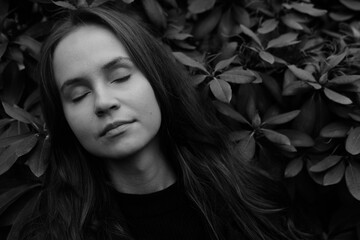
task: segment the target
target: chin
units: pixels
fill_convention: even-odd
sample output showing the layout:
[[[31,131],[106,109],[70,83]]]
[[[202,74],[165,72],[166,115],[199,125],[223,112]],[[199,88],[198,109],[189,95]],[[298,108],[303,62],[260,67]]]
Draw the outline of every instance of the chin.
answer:
[[[99,152],[92,152],[93,155],[103,159],[116,160],[128,158],[135,155],[143,148],[140,147],[136,148],[133,146],[126,148],[122,146],[121,148],[110,149],[108,148],[103,148],[103,151]],[[98,146],[97,150],[99,148]]]

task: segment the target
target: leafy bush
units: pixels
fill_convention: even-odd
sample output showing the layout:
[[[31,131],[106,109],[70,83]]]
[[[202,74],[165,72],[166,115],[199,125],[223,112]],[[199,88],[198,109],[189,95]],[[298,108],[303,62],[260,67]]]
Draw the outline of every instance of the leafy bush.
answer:
[[[234,130],[230,137],[243,159],[251,162],[267,172],[272,178],[285,180],[296,207],[316,233],[324,239],[355,239],[359,234],[355,227],[359,223],[360,177],[360,24],[359,18],[360,2],[353,0],[299,0],[295,1],[267,0],[190,0],[186,1],[166,0],[116,0],[121,7],[138,10],[152,26],[176,59],[186,67],[192,76],[193,85],[212,99],[219,116]],[[48,33],[55,13],[64,8],[71,9],[101,5],[110,0],[70,0],[66,1],[34,0],[13,1],[0,0],[0,95],[2,104],[0,108],[0,181],[0,226],[12,226],[8,240],[16,237],[18,224],[37,201],[42,184],[49,148],[47,132],[40,109],[37,65],[41,43]]]

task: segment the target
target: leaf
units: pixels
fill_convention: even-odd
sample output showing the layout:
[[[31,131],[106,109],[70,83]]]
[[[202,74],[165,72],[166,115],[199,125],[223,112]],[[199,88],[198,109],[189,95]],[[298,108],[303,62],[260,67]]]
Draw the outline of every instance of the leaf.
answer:
[[[257,111],[253,116],[252,119],[252,126],[254,126],[254,128],[258,128],[261,124],[261,119],[259,114],[258,113]]]
[[[206,79],[207,75],[199,74],[200,75],[196,75],[192,76],[192,84],[196,86],[197,85],[198,85],[204,81]]]
[[[14,61],[19,64],[24,64],[24,56],[21,50],[19,49],[21,48],[10,48],[10,46],[7,50],[8,54],[10,60]],[[18,69],[20,66],[22,65],[18,66]]]
[[[330,115],[325,99],[321,98],[318,93],[314,93],[309,99],[304,98],[300,100],[304,103],[301,108],[301,112],[292,123],[292,127],[308,134],[317,136],[322,127],[327,123]]]
[[[16,156],[15,151],[15,150],[18,145],[19,144],[14,144],[4,150],[1,154],[0,157],[0,175],[1,175],[7,171],[16,161],[18,157]]]
[[[278,130],[278,132],[286,136],[290,139],[291,145],[297,147],[311,147],[315,145],[315,143],[313,139],[307,134],[304,132],[298,130],[290,129],[284,129],[282,130]]]
[[[196,48],[195,46],[184,41],[176,40],[171,41],[177,46],[182,49],[189,50],[195,50]]]
[[[29,136],[25,138],[24,138],[15,150],[15,153],[17,157],[20,157],[26,154],[32,150],[38,141],[38,138],[36,134],[33,134]]]
[[[268,52],[264,51],[260,51],[259,54],[260,58],[269,63],[272,64],[275,62],[275,59],[273,55]]]
[[[224,72],[218,76],[219,78],[228,82],[239,84],[243,84],[255,82],[253,81],[257,80],[257,78],[256,74],[253,71],[249,70],[245,70],[241,67],[234,67],[236,68],[232,68]]]
[[[343,177],[345,172],[345,165],[343,161],[336,166],[329,170],[325,175],[323,181],[323,185],[326,186],[333,185],[339,183]]]
[[[354,18],[354,15],[349,13],[334,12],[330,12],[332,13],[329,13],[329,17],[335,21],[341,22],[346,21],[352,18],[353,16]]]
[[[334,91],[328,88],[324,88],[324,93],[329,99],[333,101],[344,105],[348,105],[352,103],[352,100],[349,98]]]
[[[56,5],[61,7],[64,8],[72,10],[76,10],[76,7],[68,2],[64,1],[56,1],[52,0],[52,2]]]
[[[240,27],[243,33],[250,37],[251,38],[263,49],[263,47],[259,38],[258,37],[252,30],[241,24]]]
[[[338,65],[345,57],[347,55],[347,51],[344,51],[344,52],[338,55],[333,55],[329,56],[326,60],[327,60],[326,62],[327,64],[324,70],[324,72],[326,72]]]
[[[261,76],[260,73],[259,73],[256,71],[249,70],[256,76],[256,79],[251,83],[258,84],[263,82],[263,80]]]
[[[14,119],[7,118],[3,118],[1,119],[0,120],[0,130],[5,127],[9,125],[11,123],[15,121]]]
[[[339,138],[346,137],[348,132],[350,128],[347,124],[339,122],[334,122],[327,125],[321,129],[320,136],[326,138]]]
[[[283,65],[288,65],[289,63],[285,60],[282,58],[281,58],[274,56],[275,60],[275,62],[276,62]]]
[[[272,117],[268,119],[264,119],[263,125],[276,125],[283,124],[289,122],[299,115],[300,111],[301,110],[295,110],[293,111],[292,111],[275,116]]]
[[[217,99],[223,102],[230,102],[230,101],[232,97],[232,90],[230,84],[223,80],[214,78],[209,84],[212,92]]]
[[[167,22],[164,11],[158,1],[154,0],[148,0],[144,1],[141,1],[147,15],[151,21],[153,23],[158,27],[164,29],[166,28]]]
[[[237,29],[235,29],[235,23],[232,18],[230,9],[228,9],[228,10],[222,13],[221,19],[218,25],[218,34],[219,32],[221,36],[226,38],[230,37],[237,34],[241,32],[240,31],[237,26]],[[235,34],[235,31],[237,31],[237,33]]]
[[[201,39],[205,37],[212,31],[213,31],[219,22],[222,14],[222,12],[221,8],[217,7],[216,7],[207,15],[199,20],[195,25],[194,27],[193,34],[196,39]]]
[[[304,2],[298,3],[297,2],[289,4],[290,7],[302,13],[310,15],[316,17],[322,16],[326,14],[327,12],[327,10],[317,9],[313,7],[315,5],[311,4],[303,3]]]
[[[8,45],[8,42],[2,42],[4,43],[0,43],[0,59],[2,57],[6,50]]]
[[[183,53],[181,52],[173,52],[173,54],[178,61],[184,65],[195,68],[199,69],[207,73],[209,73],[208,72],[202,64],[189,57]]]
[[[284,176],[287,178],[294,177],[299,174],[303,167],[303,162],[302,157],[298,157],[293,159],[287,164],[284,174]]]
[[[288,152],[293,153],[297,152],[296,148],[294,146],[290,145],[277,145],[277,147],[278,147],[282,150]]]
[[[78,7],[76,8],[85,8],[89,7],[88,2],[88,0],[77,0],[76,6]]]
[[[298,17],[293,14],[286,14],[285,16],[281,17],[282,22],[287,26],[295,30],[302,30],[305,28],[300,24],[299,19],[300,21],[299,17]]]
[[[192,37],[192,35],[188,33],[183,33],[177,32],[175,33],[171,33],[173,34],[166,35],[166,38],[170,39],[179,40],[184,40],[188,38]]]
[[[334,113],[336,117],[345,118],[343,119],[348,119],[351,112],[347,105],[333,104],[334,103],[330,104],[329,105],[329,110]]]
[[[258,112],[255,99],[255,94],[254,89],[250,87],[247,87],[243,89],[249,92],[245,93],[247,94],[242,94],[244,97],[245,110],[248,117],[248,119],[250,119],[253,127],[255,125],[259,126],[259,125],[261,122],[262,121],[258,119],[261,117],[255,115],[258,115]],[[237,94],[240,95],[241,93],[240,89]],[[240,106],[236,106],[239,108],[240,108]]]
[[[8,46],[8,41],[9,43],[7,36],[4,34],[0,32],[0,58],[2,57],[6,50]],[[1,15],[0,17],[0,22],[1,20]]]
[[[234,60],[237,56],[237,55],[234,56],[228,59],[223,60],[217,63],[215,67],[214,71],[218,71],[228,67]]]
[[[191,13],[196,14],[201,13],[213,8],[214,4],[215,4],[216,0],[188,0],[188,9]]]
[[[252,132],[247,130],[240,130],[242,131],[237,131],[231,132],[231,133],[229,137],[232,142],[237,142],[249,136]]]
[[[250,126],[251,124],[238,112],[232,108],[231,109],[230,105],[219,101],[213,101],[213,103],[215,107],[218,111],[224,115],[229,117],[241,123],[242,123],[246,124]]]
[[[319,84],[318,83],[306,82],[307,84],[311,86],[315,89],[318,90],[322,88],[323,87]]]
[[[263,22],[260,27],[257,31],[261,34],[265,34],[271,32],[277,27],[279,22],[276,19],[272,18],[270,19],[269,19]]]
[[[241,24],[247,27],[250,27],[251,23],[250,15],[249,14],[247,10],[243,8],[238,5],[233,5],[232,7],[233,15],[232,15],[236,22],[236,23],[240,25]]]
[[[33,135],[33,133],[28,133],[24,134],[13,136],[2,138],[0,138],[0,148],[3,148],[8,146],[19,141],[21,141],[25,138],[31,135]]]
[[[29,36],[25,35],[21,35],[16,39],[15,43],[21,45],[21,50],[24,51],[28,52],[32,57],[38,61],[40,60],[40,55],[41,43]]]
[[[11,105],[19,103],[21,99],[25,89],[25,83],[24,79],[21,75],[21,73],[19,69],[18,63],[14,61],[9,61],[11,62],[7,63],[2,73],[2,89],[0,90],[1,98],[2,102],[5,102]]]
[[[39,177],[45,173],[47,162],[49,156],[50,150],[50,143],[48,135],[46,138],[38,143],[33,153],[28,159],[25,164],[28,165],[32,172],[35,176]]]
[[[297,43],[300,41],[294,41],[296,40],[298,35],[297,33],[290,32],[279,36],[278,38],[273,39],[268,42],[267,49],[270,48],[279,48],[289,46]]]
[[[352,83],[345,86],[341,87],[341,90],[347,92],[351,92],[360,93],[360,80],[356,81]]]
[[[234,42],[229,42],[225,44],[224,45],[221,50],[219,57],[219,59],[224,60],[222,59],[227,59],[233,56],[238,53],[236,51],[238,47],[238,43],[233,41]]]
[[[266,87],[269,92],[274,98],[275,99],[280,103],[282,102],[282,98],[280,86],[279,87],[278,80],[277,82],[274,78],[267,74],[261,74],[261,77],[263,81],[264,86]]]
[[[340,162],[343,157],[344,156],[333,155],[331,155],[326,157],[319,162],[310,167],[309,171],[310,170],[312,172],[322,172],[329,169],[330,168],[334,166]]]
[[[40,93],[39,89],[37,89],[31,93],[26,99],[25,103],[24,104],[24,109],[27,111],[33,106],[37,103],[40,103]]]
[[[9,2],[7,1],[0,1],[0,22],[2,22],[4,18],[5,18],[8,13],[9,7]],[[1,58],[1,53],[0,56]]]
[[[345,147],[347,151],[348,152],[353,155],[356,155],[360,153],[360,127],[356,127],[356,128],[351,129],[345,143]]]
[[[323,185],[323,180],[325,173],[326,172],[316,173],[308,171],[309,176],[313,179],[313,181],[320,185]],[[307,163],[307,168],[309,169],[311,166],[312,165],[311,160],[308,160]]]
[[[7,171],[16,161],[18,158],[28,153],[35,145],[37,141],[37,135],[33,134],[26,137],[19,141],[15,142],[8,147],[1,153],[0,158],[0,175]]]
[[[241,157],[243,159],[246,161],[251,161],[253,158],[255,154],[256,144],[254,138],[252,134],[250,134],[239,142],[236,146]]]
[[[345,84],[350,84],[355,82],[356,81],[360,80],[360,75],[342,75],[344,76],[339,76],[334,78],[328,81],[331,83],[340,84],[338,85]]]
[[[323,74],[322,74],[319,79],[319,83],[321,84],[325,84],[328,80],[328,72],[327,72]]]
[[[356,0],[340,0],[341,3],[351,10],[360,11],[360,2]]]
[[[107,2],[113,1],[115,0],[95,0],[91,3],[90,7],[97,7]],[[134,1],[134,0],[129,1],[130,0],[124,1],[122,1],[128,4]]]
[[[265,137],[270,141],[276,144],[285,145],[291,145],[290,139],[286,136],[275,131],[268,129],[261,129]]]
[[[282,96],[288,96],[297,95],[301,93],[302,92],[308,91],[308,90],[313,88],[305,82],[303,81],[295,81],[283,86]]]
[[[7,114],[11,117],[19,121],[26,123],[31,123],[35,124],[38,122],[31,114],[20,108],[16,106],[17,105],[12,106],[4,102],[3,101],[3,106],[6,113]]]
[[[176,9],[179,7],[176,0],[164,0],[162,1],[173,8],[177,8]]]
[[[316,83],[316,81],[312,74],[309,72],[305,70],[299,68],[294,65],[289,65],[288,67],[295,76],[300,79],[306,81],[308,81]]]
[[[264,118],[263,122],[264,121],[267,119],[269,119],[280,114],[280,109],[278,105],[276,104],[272,104],[274,105],[269,106],[263,114],[263,120]]]
[[[35,187],[37,187],[40,185],[32,185],[27,184],[18,186],[12,188],[7,191],[3,192],[0,196],[0,215],[14,202],[20,197]]]
[[[184,30],[184,27],[183,26],[179,26],[174,24],[170,24],[172,25],[169,25],[164,34],[163,37],[169,39],[175,39],[174,36]]]
[[[360,200],[360,164],[355,161],[350,160],[345,172],[345,177],[347,186],[352,196],[358,200]]]
[[[360,115],[351,113],[348,113],[348,116],[355,121],[360,122]]]

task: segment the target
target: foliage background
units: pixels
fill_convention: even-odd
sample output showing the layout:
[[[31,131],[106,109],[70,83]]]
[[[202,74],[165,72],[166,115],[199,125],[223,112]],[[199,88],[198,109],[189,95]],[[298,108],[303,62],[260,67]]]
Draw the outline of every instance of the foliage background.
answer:
[[[302,216],[302,220],[322,239],[360,239],[359,213],[360,183],[360,0],[190,0],[185,1],[167,0],[113,0],[122,7],[138,11],[179,62],[191,73],[194,87],[211,98],[220,116],[234,131],[230,136],[243,159],[256,165],[272,177],[285,182],[294,203],[294,207]],[[0,221],[0,239],[6,239],[5,232],[10,232],[7,239],[15,239],[23,217],[33,208],[41,189],[49,146],[46,128],[41,113],[39,98],[37,65],[41,44],[51,28],[54,17],[60,10],[101,5],[110,0],[73,0],[63,1],[41,0],[0,0],[0,141]]]

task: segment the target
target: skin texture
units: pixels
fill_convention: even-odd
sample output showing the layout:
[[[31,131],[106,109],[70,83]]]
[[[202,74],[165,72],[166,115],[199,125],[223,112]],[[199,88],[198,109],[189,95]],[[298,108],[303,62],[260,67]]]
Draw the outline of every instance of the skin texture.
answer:
[[[161,148],[157,134],[161,125],[161,112],[152,87],[148,81],[132,62],[121,43],[112,32],[100,26],[94,25],[86,25],[76,29],[60,41],[54,52],[53,69],[56,82],[60,92],[64,113],[70,127],[82,146],[93,155],[104,160],[108,167],[110,174],[117,189],[123,192],[134,193],[144,193],[159,190],[169,185],[174,181],[174,177]],[[105,127],[115,122],[121,122],[120,126],[104,134]]]

